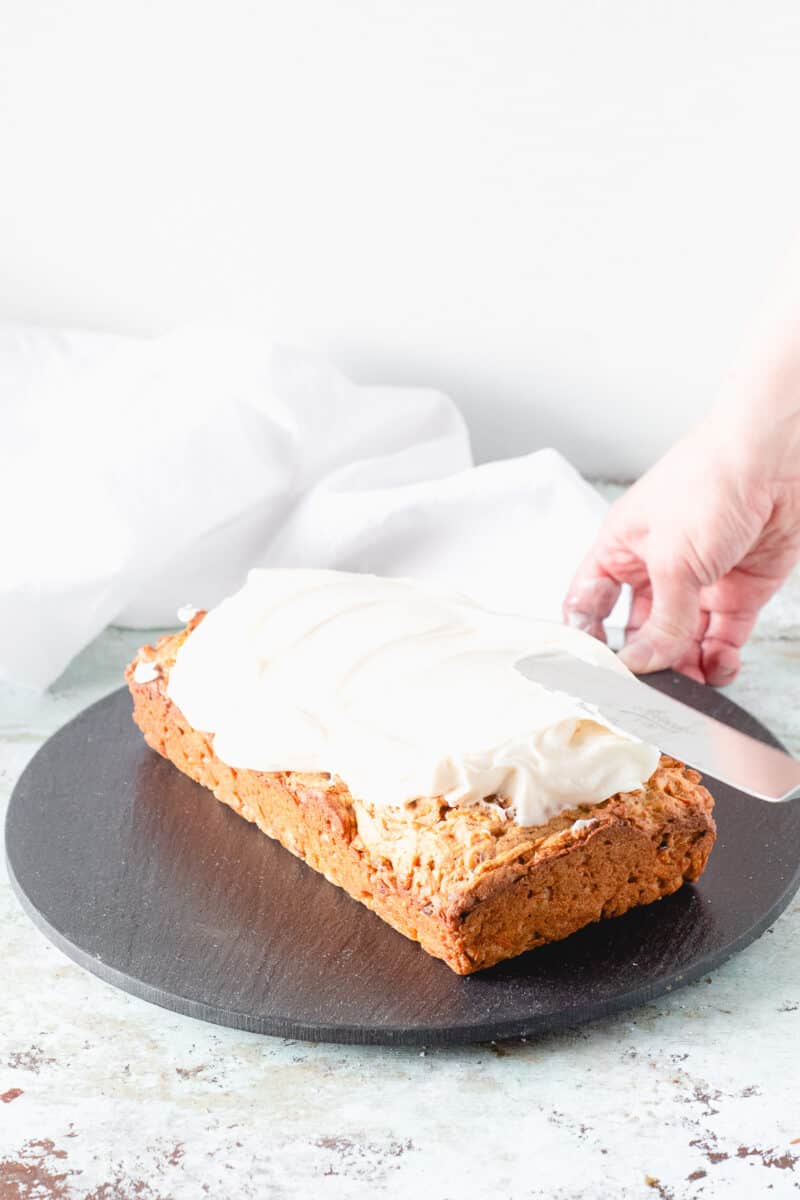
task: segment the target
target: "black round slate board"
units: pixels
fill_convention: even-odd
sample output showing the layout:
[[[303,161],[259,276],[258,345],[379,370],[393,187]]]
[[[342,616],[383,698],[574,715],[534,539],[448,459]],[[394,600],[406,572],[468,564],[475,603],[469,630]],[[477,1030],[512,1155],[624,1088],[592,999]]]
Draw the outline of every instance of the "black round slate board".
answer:
[[[33,922],[67,955],[105,980],[150,1001],[194,1017],[260,1033],[345,1043],[452,1044],[531,1034],[573,1025],[639,1004],[701,976],[755,939],[783,911],[800,882],[800,801],[771,806],[713,782],[719,838],[702,880],[665,899],[473,976],[461,979],[238,816],[146,747],[131,719],[131,699],[124,688],[92,706],[50,738],[27,767],[11,798],[6,827],[7,858],[12,885]],[[779,744],[759,723],[716,691],[666,671],[649,679],[656,687],[772,744]]]

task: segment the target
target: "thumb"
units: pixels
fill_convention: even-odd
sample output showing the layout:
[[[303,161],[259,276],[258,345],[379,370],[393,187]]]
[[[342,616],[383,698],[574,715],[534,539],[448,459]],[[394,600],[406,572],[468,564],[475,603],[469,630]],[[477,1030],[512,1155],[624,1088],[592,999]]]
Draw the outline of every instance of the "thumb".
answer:
[[[652,602],[649,617],[619,653],[620,660],[634,673],[644,674],[672,667],[685,658],[697,641],[700,625],[700,601],[701,585],[687,564],[669,565],[650,568]]]

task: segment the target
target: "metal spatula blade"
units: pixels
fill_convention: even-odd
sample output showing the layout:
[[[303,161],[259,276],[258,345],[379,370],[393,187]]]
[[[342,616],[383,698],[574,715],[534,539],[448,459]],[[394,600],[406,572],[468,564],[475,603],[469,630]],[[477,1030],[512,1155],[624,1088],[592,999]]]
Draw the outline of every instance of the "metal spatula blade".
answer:
[[[596,706],[603,717],[627,732],[654,745],[700,771],[762,800],[778,802],[800,796],[800,762],[788,755],[722,723],[648,686],[637,679],[604,667],[595,666],[563,651],[524,657],[515,666],[525,677],[551,690],[564,692]]]

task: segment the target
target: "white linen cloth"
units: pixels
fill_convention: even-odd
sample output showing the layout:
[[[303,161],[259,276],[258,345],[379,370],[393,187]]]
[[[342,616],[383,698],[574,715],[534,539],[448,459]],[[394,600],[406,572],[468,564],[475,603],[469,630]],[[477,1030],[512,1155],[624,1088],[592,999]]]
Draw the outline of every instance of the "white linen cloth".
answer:
[[[562,595],[606,508],[595,492],[554,449],[475,467],[463,418],[448,396],[421,388],[358,386],[326,362],[304,352],[272,347],[259,333],[192,328],[152,340],[11,325],[0,325],[0,498],[4,526],[0,562],[0,677],[41,688],[51,683],[80,649],[110,622],[141,627],[174,626],[179,605],[211,606],[238,586],[251,566],[318,566],[438,580],[492,607],[559,620]]]

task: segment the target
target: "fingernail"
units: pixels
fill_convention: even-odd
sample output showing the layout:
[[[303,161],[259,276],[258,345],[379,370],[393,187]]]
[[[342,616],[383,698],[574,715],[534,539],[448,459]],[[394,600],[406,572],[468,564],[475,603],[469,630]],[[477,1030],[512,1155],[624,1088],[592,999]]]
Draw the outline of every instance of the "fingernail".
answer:
[[[619,652],[618,657],[629,670],[636,674],[643,674],[649,671],[657,669],[657,661],[654,649],[650,642],[644,638],[639,638],[626,644]]]

